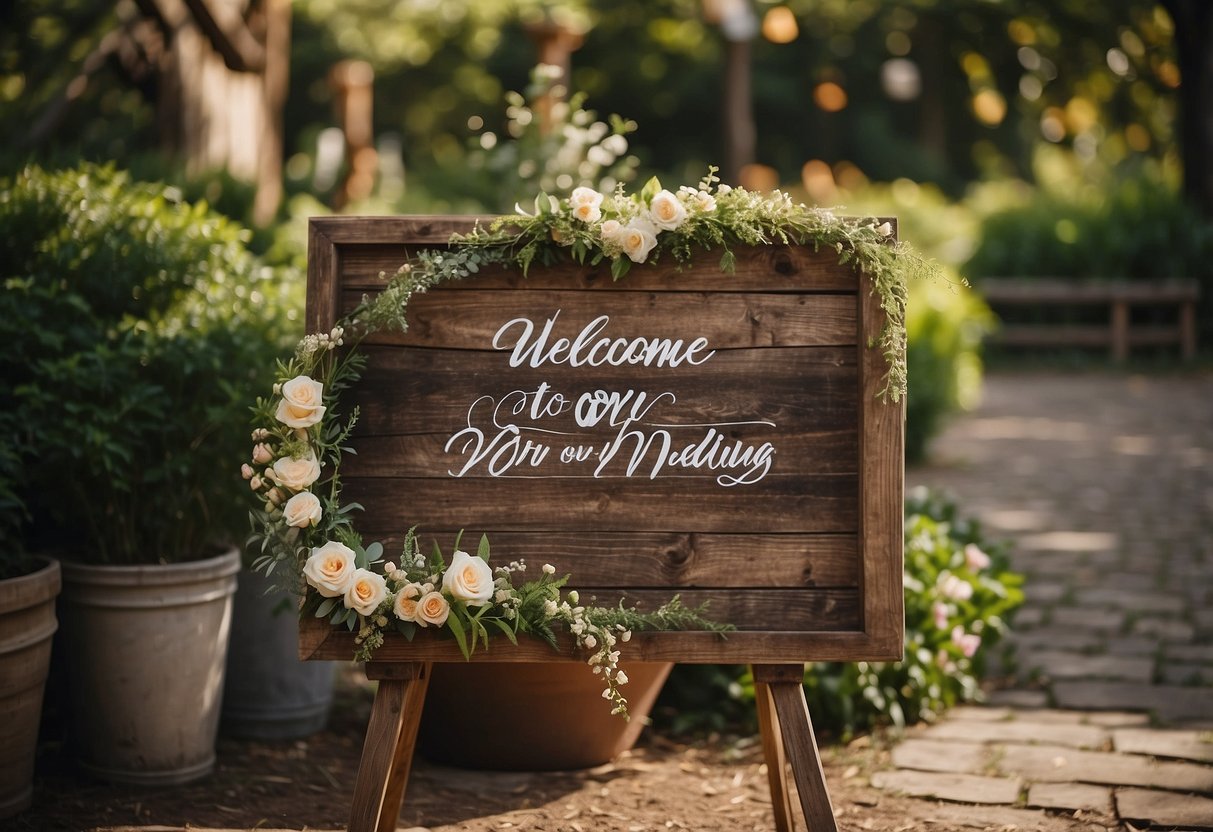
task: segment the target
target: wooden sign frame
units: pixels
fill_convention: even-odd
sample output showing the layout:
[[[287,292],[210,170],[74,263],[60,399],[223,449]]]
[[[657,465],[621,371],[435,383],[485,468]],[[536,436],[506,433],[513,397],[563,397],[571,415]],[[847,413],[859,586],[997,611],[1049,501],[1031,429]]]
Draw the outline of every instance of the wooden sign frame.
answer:
[[[601,591],[634,600],[681,593],[689,603],[711,597],[714,616],[743,626],[725,639],[706,632],[637,633],[627,647],[627,660],[752,664],[778,830],[793,829],[784,765],[785,751],[798,785],[801,806],[813,828],[835,828],[801,684],[804,661],[896,660],[902,657],[904,618],[902,592],[903,406],[879,399],[888,367],[876,343],[886,318],[866,276],[837,261],[836,251],[776,245],[739,249],[734,274],[721,274],[717,254],[704,256],[683,272],[671,263],[638,267],[616,284],[606,265],[533,267],[528,277],[508,271],[487,272],[413,298],[409,335],[375,337],[363,350],[371,355],[367,381],[373,381],[376,355],[411,347],[444,348],[461,337],[458,320],[443,323],[444,300],[464,309],[477,289],[498,292],[492,298],[576,298],[584,292],[611,309],[627,295],[625,306],[653,306],[653,320],[671,320],[663,299],[678,298],[676,318],[693,317],[701,302],[741,308],[735,329],[714,330],[715,338],[734,339],[734,358],[778,346],[809,370],[791,379],[785,394],[798,401],[816,397],[841,403],[833,410],[855,420],[846,431],[809,432],[803,442],[823,442],[833,450],[820,458],[846,462],[828,475],[806,471],[771,487],[770,504],[729,493],[698,500],[704,507],[695,520],[707,534],[673,525],[628,532],[603,521],[614,552],[634,551],[627,563],[646,561],[633,582]],[[453,232],[467,232],[477,217],[326,217],[309,221],[307,331],[327,332],[363,293],[374,293],[416,249],[444,247]],[[388,831],[396,826],[431,662],[465,661],[455,643],[425,634],[410,642],[390,636],[367,666],[367,677],[380,680],[357,785],[350,829]],[[353,634],[307,618],[300,623],[301,658],[348,660],[355,650]],[[471,661],[545,662],[578,660],[566,639],[560,654],[538,641],[524,640],[516,646],[503,642],[473,655]],[[483,523],[469,505],[461,507],[461,526],[488,532],[498,558],[535,557],[530,547],[514,553],[509,543],[532,540],[529,526],[499,539],[492,526],[502,512],[486,511]],[[706,576],[714,559],[749,545],[757,555],[729,566],[736,572],[777,564],[738,588]],[[405,531],[375,524],[395,522],[389,502],[365,499],[370,538]],[[594,551],[579,551],[556,566],[578,582],[578,563],[593,576]],[[575,491],[570,512],[592,530],[594,511],[577,507],[590,497]],[[630,481],[603,491],[605,504],[628,504]],[[343,481],[356,493],[359,473],[373,478],[375,453]],[[746,515],[788,531],[775,534],[745,526]],[[651,577],[654,561],[664,577],[658,588]],[[375,406],[363,404],[373,424]]]

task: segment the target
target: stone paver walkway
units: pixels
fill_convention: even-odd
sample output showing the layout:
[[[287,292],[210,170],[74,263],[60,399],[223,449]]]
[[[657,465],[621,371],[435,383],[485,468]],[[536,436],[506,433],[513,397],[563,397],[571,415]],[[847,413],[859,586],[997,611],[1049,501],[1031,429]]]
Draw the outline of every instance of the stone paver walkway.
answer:
[[[1146,377],[1109,374],[997,374],[988,378],[982,407],[957,421],[933,445],[932,464],[909,472],[908,484],[942,488],[956,496],[964,513],[979,516],[992,536],[1014,538],[1013,567],[1026,575],[1026,603],[1017,617],[1006,671],[1010,686],[991,695],[989,706],[956,708],[941,723],[913,732],[892,753],[894,769],[874,776],[876,786],[934,799],[1055,809],[1108,826],[1213,829],[1213,373]]]

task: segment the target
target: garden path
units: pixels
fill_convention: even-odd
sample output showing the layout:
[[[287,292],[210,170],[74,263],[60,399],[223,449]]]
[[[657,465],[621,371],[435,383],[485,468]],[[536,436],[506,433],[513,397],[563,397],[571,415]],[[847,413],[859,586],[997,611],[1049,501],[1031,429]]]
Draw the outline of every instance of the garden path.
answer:
[[[891,791],[964,802],[1021,805],[1077,812],[1094,820],[1155,826],[1213,828],[1213,374],[1182,375],[1067,374],[995,374],[987,379],[984,402],[974,413],[955,421],[933,445],[932,464],[909,472],[908,483],[942,488],[956,495],[963,511],[981,518],[991,536],[1015,539],[1012,567],[1026,575],[1026,603],[1017,616],[1005,670],[1007,686],[991,695],[989,707],[956,708],[937,724],[914,732],[892,752],[893,770],[874,774],[873,784]]]

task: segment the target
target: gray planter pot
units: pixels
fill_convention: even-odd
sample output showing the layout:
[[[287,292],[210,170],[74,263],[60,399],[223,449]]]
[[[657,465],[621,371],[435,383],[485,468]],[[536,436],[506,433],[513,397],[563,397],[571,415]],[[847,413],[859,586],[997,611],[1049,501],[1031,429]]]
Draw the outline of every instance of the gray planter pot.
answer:
[[[30,806],[35,756],[43,697],[50,659],[53,635],[56,631],[55,598],[60,592],[60,566],[53,560],[34,573],[0,582],[0,820],[15,814]]]
[[[305,737],[324,729],[332,702],[334,683],[334,662],[303,662],[298,659],[298,619],[293,596],[284,592],[267,593],[273,581],[258,573],[244,571],[240,575],[234,604],[231,645],[229,650],[222,713],[221,729],[225,735],[264,740],[284,740]]]
[[[212,771],[230,627],[232,601],[241,559],[234,548],[218,557],[186,563],[138,566],[96,566],[64,562],[60,613],[71,695],[72,735],[82,766],[91,773],[109,781],[140,784],[177,784],[199,779]]]

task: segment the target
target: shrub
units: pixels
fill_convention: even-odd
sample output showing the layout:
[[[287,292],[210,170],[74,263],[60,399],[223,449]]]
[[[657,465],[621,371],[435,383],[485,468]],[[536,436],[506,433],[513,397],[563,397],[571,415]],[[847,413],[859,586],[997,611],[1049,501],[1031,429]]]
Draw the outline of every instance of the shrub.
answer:
[[[906,405],[905,455],[909,463],[924,459],[930,439],[939,431],[946,416],[959,409],[972,408],[979,397],[982,374],[981,350],[983,339],[994,327],[994,317],[985,302],[972,291],[957,284],[949,285],[933,282],[919,282],[912,285],[906,316],[907,336],[907,365],[909,384]]]
[[[903,726],[922,720],[932,720],[953,704],[978,698],[986,660],[1006,631],[1009,616],[1022,603],[1021,576],[1009,571],[1004,548],[985,539],[977,522],[959,517],[955,504],[921,488],[911,492],[905,506],[905,656],[898,662],[815,663],[806,666],[804,685],[810,711],[819,729],[844,736],[879,725]],[[678,666],[662,694],[657,714],[671,730],[718,730],[741,723],[753,729],[753,682],[745,668],[725,666]]]
[[[21,460],[11,491],[28,505],[31,520],[23,534],[28,544],[99,562],[130,563],[190,559],[204,554],[208,546],[239,539],[244,520],[234,472],[248,451],[247,408],[267,367],[295,338],[287,276],[264,267],[246,250],[244,230],[200,205],[185,204],[173,188],[133,181],[109,167],[85,166],[51,173],[32,166],[0,186],[0,336],[9,347],[0,357],[0,371],[9,383],[0,392],[0,410],[19,414],[20,421],[1,437],[7,453]]]

